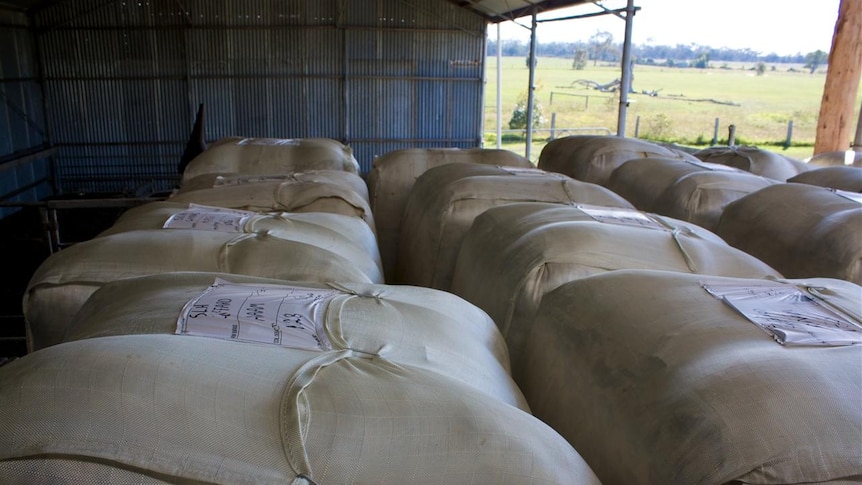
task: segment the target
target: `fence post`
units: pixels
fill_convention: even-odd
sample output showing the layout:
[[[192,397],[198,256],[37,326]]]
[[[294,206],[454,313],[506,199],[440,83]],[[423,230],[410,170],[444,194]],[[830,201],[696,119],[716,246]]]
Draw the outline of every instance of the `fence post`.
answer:
[[[792,139],[793,124],[793,120],[789,120],[788,123],[786,140],[784,145],[784,149],[790,148]]]
[[[555,138],[556,113],[554,111],[551,115],[551,123],[549,140],[554,140]]]
[[[729,127],[728,146],[732,146],[731,147],[735,145],[735,139],[736,129],[735,125],[731,124]]]
[[[717,145],[720,121],[718,117],[715,118],[714,129],[714,134],[711,143],[712,146]]]
[[[636,121],[634,133],[634,138],[638,138],[639,136],[639,129],[640,119],[640,115],[639,115],[636,117]]]

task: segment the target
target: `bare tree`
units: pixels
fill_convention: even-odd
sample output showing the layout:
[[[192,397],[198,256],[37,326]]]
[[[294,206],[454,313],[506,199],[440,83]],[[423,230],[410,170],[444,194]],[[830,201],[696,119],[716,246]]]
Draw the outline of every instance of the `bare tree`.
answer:
[[[593,53],[594,66],[598,63],[596,61],[612,51],[613,45],[613,36],[610,32],[604,31],[597,31],[594,35],[590,37],[589,42],[590,47]]]

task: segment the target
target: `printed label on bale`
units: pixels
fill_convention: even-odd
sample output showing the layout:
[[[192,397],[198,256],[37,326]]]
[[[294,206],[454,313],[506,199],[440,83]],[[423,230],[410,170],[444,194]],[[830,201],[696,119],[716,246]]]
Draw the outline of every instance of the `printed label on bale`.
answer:
[[[189,208],[174,214],[164,223],[163,228],[170,229],[188,229],[235,233],[242,232],[243,227],[250,217],[254,216],[256,212],[191,204]]]
[[[240,146],[247,145],[256,145],[279,146],[296,146],[300,145],[300,139],[288,139],[266,138],[245,138],[236,143]]]
[[[692,165],[700,167],[706,169],[710,171],[718,171],[727,172],[742,173],[746,171],[729,166],[716,163],[707,162],[690,160],[686,160],[686,162]]]
[[[251,175],[247,176],[217,176],[212,187],[233,186],[273,182],[282,182],[291,179],[293,175]]]
[[[497,167],[513,175],[520,176],[544,176],[549,175],[549,172],[541,169],[535,168],[519,167],[503,166]]]
[[[324,351],[332,348],[326,335],[323,318],[326,306],[333,297],[340,293],[336,290],[293,286],[237,284],[218,279],[211,287],[185,305],[178,320],[176,334],[201,336],[231,340],[271,344],[286,347]]]
[[[836,194],[847,199],[862,205],[862,193],[858,193],[846,191],[838,190],[833,190]]]
[[[740,285],[704,283],[703,288],[716,298],[722,300],[770,335],[781,345],[841,346],[862,344],[862,328],[847,316],[831,308],[827,304],[794,286],[790,285],[738,286]]]
[[[643,212],[629,209],[586,205],[580,204],[575,206],[596,221],[606,223],[612,224],[634,226],[667,231],[669,229]]]

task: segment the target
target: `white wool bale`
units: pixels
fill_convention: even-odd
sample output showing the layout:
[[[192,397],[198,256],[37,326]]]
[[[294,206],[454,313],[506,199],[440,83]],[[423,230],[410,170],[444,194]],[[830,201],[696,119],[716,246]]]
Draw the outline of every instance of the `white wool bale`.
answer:
[[[358,174],[359,166],[350,147],[344,145],[336,140],[325,138],[309,138],[289,139],[267,138],[226,137],[209,145],[207,149],[189,162],[182,175],[182,184],[195,177],[206,174],[274,174],[306,171],[311,170],[340,170]]]
[[[400,363],[413,365],[457,379],[514,406],[528,410],[522,395],[509,376],[509,358],[505,343],[491,319],[477,307],[452,294],[420,287],[379,285],[362,283],[327,283],[293,282],[219,273],[189,273],[180,272],[125,279],[107,284],[94,293],[82,307],[66,331],[64,341],[128,334],[172,334],[178,331],[178,319],[188,302],[199,297],[206,290],[217,291],[218,287],[211,287],[215,281],[224,281],[228,290],[238,289],[237,294],[255,295],[259,289],[275,292],[296,287],[299,293],[318,290],[332,292],[315,311],[316,324],[331,348],[337,350],[350,350]],[[242,308],[256,307],[259,317],[244,319],[243,325],[261,325],[267,329],[266,338],[272,339],[272,316],[262,308],[276,305],[277,300],[250,299]],[[290,335],[282,335],[281,340],[287,342]],[[278,312],[288,312],[279,304]]]
[[[153,230],[163,228],[175,219],[182,219],[187,222],[178,227],[188,229],[209,230],[222,230],[226,232],[264,233],[277,238],[301,242],[325,249],[340,255],[351,261],[375,282],[382,282],[382,266],[375,236],[370,227],[359,218],[345,215],[319,212],[301,213],[272,212],[268,213],[257,213],[191,204],[183,204],[166,201],[161,201],[141,205],[124,212],[111,227],[100,233],[97,237],[138,230]],[[223,210],[231,220],[215,219]]]
[[[653,208],[656,213],[696,224],[711,231],[715,231],[725,207],[733,201],[766,187],[780,183],[774,180],[745,172],[699,171],[680,177],[656,199]]]
[[[19,483],[40,476],[61,476],[70,483],[116,483],[117,476],[139,475],[144,483],[152,477],[172,483],[266,484],[385,483],[538,483],[542,484],[599,483],[585,462],[562,437],[533,416],[457,380],[424,369],[349,350],[319,352],[178,335],[129,335],[68,342],[32,353],[0,369],[0,403],[9,419],[0,421],[0,482]]]
[[[851,166],[827,166],[813,169],[790,178],[786,181],[792,183],[799,183],[813,185],[851,192],[862,193],[862,168]]]
[[[844,165],[862,168],[862,151],[852,150],[836,151],[815,154],[807,160],[807,164],[813,168],[819,167],[836,166],[840,166]]]
[[[695,156],[640,139],[611,136],[571,136],[550,140],[541,151],[537,167],[548,171],[562,173],[579,180],[606,186],[614,169],[630,160],[638,158],[666,158],[684,160],[696,160]]]
[[[727,206],[716,230],[728,243],[761,259],[791,278],[818,277],[838,278],[862,284],[862,197],[857,193],[838,192],[825,188],[806,184],[786,183],[768,187],[748,195]]]
[[[698,161],[663,158],[638,158],[627,161],[613,170],[610,176],[607,187],[633,204],[638,210],[653,211],[657,199],[680,178],[691,173],[706,171],[729,171],[742,172],[741,170],[726,166]]]
[[[855,482],[862,473],[862,416],[859,405],[862,392],[862,345],[831,347],[782,345],[736,309],[708,293],[700,283],[737,286],[745,295],[779,295],[771,301],[757,300],[760,310],[781,319],[785,311],[798,312],[813,300],[824,304],[816,309],[832,321],[830,308],[840,308],[859,323],[862,287],[838,280],[797,281],[801,288],[785,283],[759,279],[724,278],[655,271],[614,271],[571,282],[548,294],[542,301],[527,348],[528,379],[521,386],[534,413],[566,437],[588,462],[604,484],[788,483]],[[854,339],[862,343],[857,325]],[[848,336],[854,324],[845,322]],[[733,302],[744,307],[744,299]]]
[[[694,155],[703,161],[730,166],[758,175],[784,182],[789,178],[812,168],[803,162],[786,157],[777,153],[751,146],[715,146],[698,151]]]
[[[374,219],[368,202],[367,187],[363,193],[356,190],[357,185],[364,185],[364,181],[357,175],[345,172],[337,175],[330,171],[318,171],[316,172],[291,174],[286,180],[267,180],[250,183],[227,183],[205,188],[178,192],[168,199],[170,202],[196,204],[262,212],[276,211],[299,212],[316,212],[335,213],[362,218],[374,230]]]
[[[523,351],[539,304],[544,295],[565,283],[599,273],[621,269],[651,269],[701,274],[757,278],[780,277],[779,273],[758,259],[728,245],[717,236],[702,228],[682,221],[625,209],[583,208],[539,203],[516,203],[489,209],[477,217],[463,239],[454,272],[451,291],[486,311],[498,325],[508,345],[515,380],[521,381]]]
[[[475,217],[489,208],[515,202],[547,202],[572,205],[579,203],[619,207],[632,207],[623,198],[598,185],[578,181],[562,175],[534,169],[507,168],[465,163],[453,163],[429,169],[417,180],[408,200],[403,218],[396,272],[396,282],[449,290],[460,243]]]
[[[376,227],[386,280],[393,282],[399,241],[401,222],[408,197],[417,178],[429,169],[444,164],[457,162],[529,168],[533,168],[533,164],[527,159],[508,150],[475,148],[469,149],[445,148],[410,148],[390,152],[376,159],[367,179],[371,208],[374,214]]]
[[[343,256],[309,244],[272,237],[265,234],[243,234],[188,230],[143,230],[116,234],[76,244],[50,256],[39,267],[31,278],[23,298],[23,309],[26,320],[29,348],[36,349],[57,343],[79,308],[94,291],[106,283],[123,278],[176,271],[210,271],[241,274],[297,281],[345,281],[372,282],[369,276]]]

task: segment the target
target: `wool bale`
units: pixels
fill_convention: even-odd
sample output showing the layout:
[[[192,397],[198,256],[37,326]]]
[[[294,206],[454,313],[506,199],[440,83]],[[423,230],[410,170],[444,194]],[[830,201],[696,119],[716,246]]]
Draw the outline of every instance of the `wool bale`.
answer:
[[[367,189],[358,192],[357,186],[364,186],[364,181],[357,175],[345,172],[337,173],[330,171],[307,172],[292,174],[284,180],[277,179],[248,183],[231,183],[219,184],[212,187],[178,192],[168,199],[170,202],[196,204],[262,212],[276,211],[299,212],[318,212],[335,213],[362,218],[374,230],[374,219],[368,202]]]
[[[656,213],[696,224],[711,231],[715,231],[725,207],[732,202],[751,193],[780,182],[745,172],[699,171],[680,177],[658,197],[653,207]]]
[[[730,166],[758,175],[783,182],[794,176],[811,169],[806,163],[783,156],[777,153],[751,146],[715,146],[698,151],[693,155],[706,162]]]
[[[559,431],[582,455],[605,485],[670,483],[687,484],[753,483],[773,484],[837,482],[854,484],[862,474],[862,414],[858,403],[862,390],[862,345],[858,324],[862,307],[862,288],[853,283],[827,279],[783,282],[760,279],[725,278],[656,271],[612,271],[567,283],[543,298],[527,348],[528,379],[521,386],[535,415]],[[855,346],[780,345],[766,330],[771,320],[775,327],[801,328],[800,338],[821,323],[842,324],[844,337],[832,334],[828,340],[859,341]],[[803,316],[819,323],[808,327]],[[722,299],[707,292],[704,285],[717,293]],[[754,316],[751,321],[737,307]]]
[[[862,198],[858,193],[842,192],[806,184],[786,183],[767,187],[743,197],[727,206],[716,230],[728,243],[759,258],[791,278],[821,277],[838,278],[862,284]]]
[[[124,212],[111,227],[100,233],[98,237],[137,230],[178,229],[217,230],[240,233],[264,233],[278,238],[306,243],[341,255],[352,262],[375,282],[382,282],[382,266],[374,233],[366,223],[357,217],[322,212],[296,213],[276,212],[262,213],[163,201],[141,205]]]
[[[176,271],[210,271],[241,274],[297,281],[345,281],[372,282],[371,278],[344,256],[305,243],[278,238],[262,233],[244,234],[189,230],[142,230],[115,234],[76,244],[50,256],[39,267],[29,281],[23,300],[29,348],[36,349],[57,343],[71,320],[85,300],[97,289],[106,283],[123,278]]]
[[[339,170],[359,174],[359,166],[350,147],[344,145],[336,140],[325,138],[308,138],[290,139],[268,138],[250,138],[233,136],[221,139],[209,145],[206,150],[192,159],[183,171],[181,185],[195,177],[206,174],[233,174],[260,175],[279,174],[312,170]]]
[[[82,307],[66,331],[64,341],[128,334],[172,334],[195,335],[272,344],[276,338],[280,346],[301,347],[306,340],[292,341],[292,330],[275,317],[288,312],[309,312],[302,319],[322,341],[311,343],[311,347],[354,351],[403,364],[409,364],[452,377],[514,406],[528,410],[522,395],[509,376],[509,360],[506,345],[493,322],[481,309],[452,294],[426,288],[359,283],[335,283],[291,282],[231,274],[174,272],[126,279],[106,284],[93,294]],[[242,306],[227,306],[231,322],[238,321],[243,326],[262,327],[262,334],[253,329],[238,335],[218,333],[219,325],[213,331],[206,325],[196,326],[191,319],[179,326],[177,317],[187,312],[198,321],[214,309],[206,303],[226,298],[235,300],[242,297]],[[314,307],[298,306],[288,308],[294,296],[299,303],[314,298]]]
[[[43,349],[0,368],[0,405],[11,419],[0,420],[0,482],[11,483],[33,482],[33,477],[61,477],[69,483],[117,483],[118,478],[135,478],[139,482],[308,485],[330,483],[484,483],[599,484],[595,476],[583,460],[561,436],[533,416],[460,381],[432,371],[351,350],[314,351],[179,335],[125,335],[73,341]]]
[[[632,207],[624,199],[604,187],[572,179],[566,176],[535,169],[507,168],[465,163],[453,163],[430,169],[418,178],[408,200],[403,218],[396,272],[397,282],[445,290],[449,289],[457,256],[463,237],[476,217],[489,208],[515,202],[547,202],[570,205],[579,203],[619,207]]]
[[[445,148],[410,148],[390,152],[376,159],[367,177],[371,209],[374,214],[377,233],[386,281],[394,281],[401,222],[408,197],[417,178],[430,168],[449,163],[458,162],[484,164],[488,165],[533,168],[532,163],[527,159],[508,150],[475,148],[469,149]]]
[[[742,171],[731,167],[699,161],[662,158],[635,158],[624,163],[612,171],[607,187],[633,204],[638,210],[653,211],[657,199],[680,178],[690,173],[702,171]]]
[[[841,151],[825,152],[814,155],[807,160],[808,165],[815,167],[840,166],[844,165],[862,168],[862,151],[852,150]]]
[[[862,168],[851,166],[828,166],[813,169],[790,178],[786,181],[792,183],[799,183],[813,185],[830,188],[838,190],[858,193],[862,192]]]
[[[583,135],[559,138],[549,141],[542,150],[538,162],[538,168],[548,171],[562,173],[578,180],[606,186],[614,169],[628,161],[637,158],[666,158],[684,160],[695,160],[695,157],[682,151],[672,149],[639,139],[610,136],[601,136]]]
[[[523,351],[539,304],[544,295],[565,283],[599,273],[622,269],[652,269],[700,274],[758,278],[782,276],[757,258],[730,246],[714,234],[698,226],[677,220],[627,209],[610,209],[585,206],[577,207],[538,203],[514,203],[489,209],[477,217],[463,239],[454,272],[451,291],[486,311],[498,325],[507,343],[516,382],[521,380]]]

